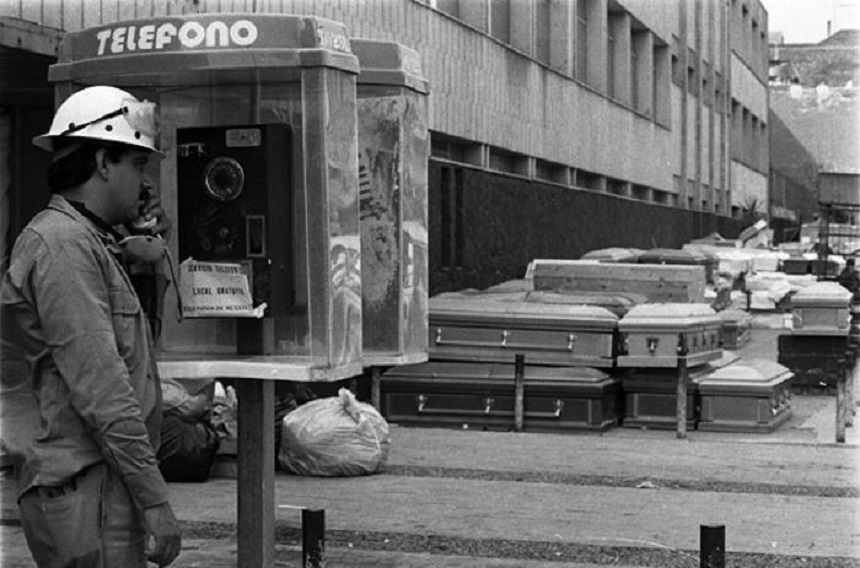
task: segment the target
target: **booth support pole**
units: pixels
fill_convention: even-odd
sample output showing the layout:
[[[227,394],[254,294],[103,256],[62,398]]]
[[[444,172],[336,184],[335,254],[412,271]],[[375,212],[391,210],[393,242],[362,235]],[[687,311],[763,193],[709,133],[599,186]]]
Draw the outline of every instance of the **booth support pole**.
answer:
[[[380,411],[381,411],[381,368],[375,365],[370,367],[371,377],[371,403],[373,407]]]
[[[275,461],[274,418],[274,382],[269,380],[241,379],[235,382],[238,401],[238,454],[237,458],[238,472],[238,568],[270,568],[274,566],[274,511],[275,507],[274,484]]]

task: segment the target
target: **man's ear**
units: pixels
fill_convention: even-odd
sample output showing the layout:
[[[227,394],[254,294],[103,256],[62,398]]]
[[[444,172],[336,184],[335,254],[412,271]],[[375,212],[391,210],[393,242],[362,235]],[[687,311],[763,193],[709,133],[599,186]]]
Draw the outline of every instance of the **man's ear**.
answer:
[[[96,167],[95,174],[99,176],[104,180],[107,180],[109,175],[109,171],[108,167],[110,163],[108,157],[106,148],[101,148],[96,151],[94,158],[96,162]]]

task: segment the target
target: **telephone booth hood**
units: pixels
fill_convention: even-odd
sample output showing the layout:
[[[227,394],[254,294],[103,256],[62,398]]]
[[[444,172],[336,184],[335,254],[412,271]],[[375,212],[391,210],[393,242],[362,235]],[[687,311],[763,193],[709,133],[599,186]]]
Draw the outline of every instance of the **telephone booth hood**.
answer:
[[[429,285],[428,262],[428,171],[429,147],[427,81],[423,78],[419,53],[396,42],[354,38],[350,41],[353,53],[358,57],[361,71],[357,79],[359,187],[360,191],[360,227],[363,269],[362,274],[363,366],[385,366],[423,362],[428,358],[428,296]]]
[[[196,263],[241,265],[255,309],[265,302],[264,318],[207,315],[194,291],[230,289],[219,285],[191,287],[191,296],[182,298],[186,316],[180,324],[173,315],[179,307],[176,293],[167,291],[160,348],[162,361],[212,361],[224,358],[261,367],[274,362],[282,369],[268,376],[293,380],[336,380],[361,373],[361,264],[358,193],[356,83],[358,60],[351,52],[347,31],[340,23],[313,16],[213,13],[122,21],[67,34],[48,76],[55,83],[58,102],[86,85],[107,84],[128,90],[138,98],[158,102],[161,149],[166,155],[156,167],[162,204],[175,225],[169,249],[177,266],[190,258]],[[181,286],[187,293],[192,277],[180,268]]]

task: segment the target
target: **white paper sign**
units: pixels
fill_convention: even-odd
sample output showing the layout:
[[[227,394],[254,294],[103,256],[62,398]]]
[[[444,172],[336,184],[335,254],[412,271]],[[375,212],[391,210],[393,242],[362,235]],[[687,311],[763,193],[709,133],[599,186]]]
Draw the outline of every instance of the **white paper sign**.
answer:
[[[263,317],[266,303],[254,308],[248,278],[241,264],[227,263],[199,262],[189,258],[181,263],[179,277],[184,317]]]

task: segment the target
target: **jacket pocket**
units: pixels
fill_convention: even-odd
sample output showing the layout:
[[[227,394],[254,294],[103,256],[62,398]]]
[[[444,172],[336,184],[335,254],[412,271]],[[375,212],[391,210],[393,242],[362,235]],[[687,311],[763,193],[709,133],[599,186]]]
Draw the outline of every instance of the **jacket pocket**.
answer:
[[[116,344],[120,354],[131,368],[135,362],[135,349],[141,349],[137,342],[141,340],[141,325],[143,318],[140,304],[136,296],[125,288],[112,288],[109,293],[109,299]]]

